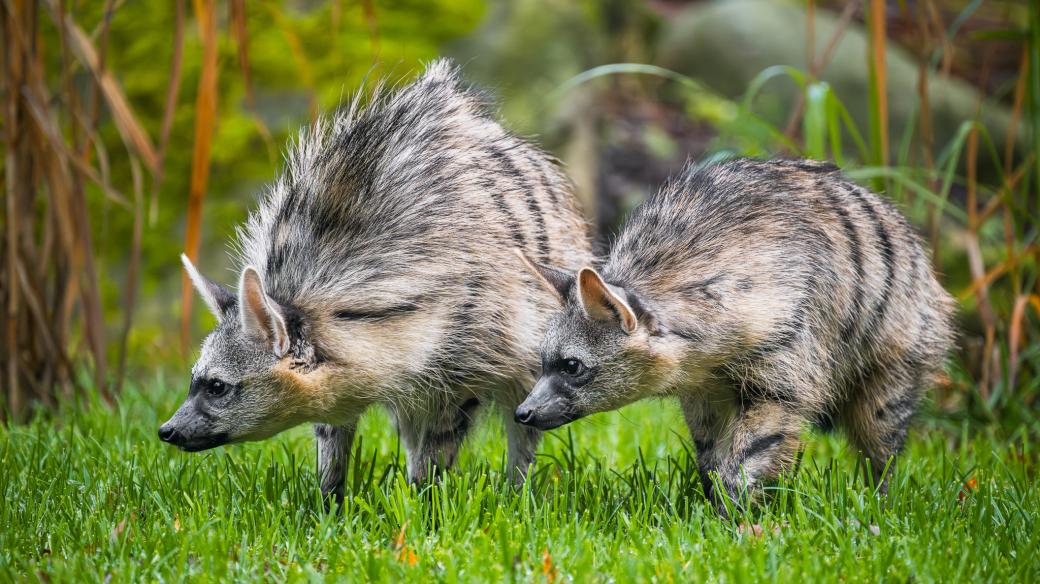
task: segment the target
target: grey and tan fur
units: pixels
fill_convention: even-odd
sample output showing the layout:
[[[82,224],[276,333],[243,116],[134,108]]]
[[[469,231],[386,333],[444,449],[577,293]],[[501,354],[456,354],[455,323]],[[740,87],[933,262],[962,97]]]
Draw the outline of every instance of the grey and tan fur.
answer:
[[[537,377],[539,344],[555,299],[510,254],[517,245],[533,258],[576,268],[590,260],[586,229],[567,181],[547,154],[504,130],[494,119],[481,95],[463,85],[454,66],[439,60],[411,85],[375,97],[366,108],[355,103],[301,136],[289,156],[287,170],[268,191],[239,233],[241,276],[237,294],[202,277],[188,261],[185,266],[220,323],[203,344],[186,401],[160,431],[162,438],[190,451],[227,443],[262,439],[304,422],[314,422],[323,492],[341,497],[344,471],[358,417],[372,404],[386,405],[395,420],[406,452],[409,476],[417,482],[452,463],[478,406],[495,404],[506,417],[510,469],[527,470],[541,433],[513,422],[513,412]],[[504,278],[501,266],[515,266]]]
[[[714,487],[720,484],[731,500],[739,501],[748,489],[790,468],[800,446],[800,434],[807,422],[840,426],[869,461],[873,479],[883,491],[888,485],[884,467],[901,448],[922,392],[937,377],[951,343],[952,300],[935,278],[926,249],[902,215],[877,195],[844,179],[834,166],[806,161],[759,161],[740,159],[702,168],[689,167],[633,213],[599,271],[587,267],[576,273],[526,261],[562,299],[564,307],[552,320],[542,347],[543,375],[516,414],[518,420],[544,430],[592,413],[613,409],[649,396],[678,396],[694,441],[706,493],[721,509],[725,501]]]

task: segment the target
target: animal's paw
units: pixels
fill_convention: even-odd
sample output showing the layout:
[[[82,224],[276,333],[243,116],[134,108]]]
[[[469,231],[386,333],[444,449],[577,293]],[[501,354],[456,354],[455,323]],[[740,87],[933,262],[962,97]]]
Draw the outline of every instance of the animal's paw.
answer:
[[[322,489],[322,495],[325,512],[330,513],[334,509],[339,513],[342,509],[344,501],[344,493],[342,487],[337,488],[327,489]]]

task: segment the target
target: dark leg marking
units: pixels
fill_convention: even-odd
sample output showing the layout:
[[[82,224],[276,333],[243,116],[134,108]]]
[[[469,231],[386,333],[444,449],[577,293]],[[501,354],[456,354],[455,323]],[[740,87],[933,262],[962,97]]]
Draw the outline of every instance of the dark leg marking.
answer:
[[[758,437],[741,452],[738,458],[739,464],[778,445],[786,439],[787,435],[783,433],[775,433],[764,436]]]
[[[719,474],[718,464],[714,456],[715,441],[711,439],[699,439],[695,438],[694,443],[697,454],[698,472],[702,489],[708,502],[714,506],[722,516],[726,517],[725,504],[726,492],[728,488],[725,484],[724,480]],[[716,481],[723,483],[722,493],[716,489]]]

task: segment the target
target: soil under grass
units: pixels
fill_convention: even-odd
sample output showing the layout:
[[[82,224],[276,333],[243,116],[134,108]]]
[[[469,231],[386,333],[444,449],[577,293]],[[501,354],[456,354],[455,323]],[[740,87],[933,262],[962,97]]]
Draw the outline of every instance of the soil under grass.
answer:
[[[817,581],[1040,581],[1040,489],[1034,484],[1038,454],[1024,431],[1009,439],[966,427],[952,433],[934,421],[919,421],[885,500],[879,500],[861,480],[857,463],[840,436],[810,435],[799,473],[776,486],[770,501],[731,521],[718,518],[703,497],[686,433],[675,405],[661,402],[640,404],[612,414],[593,417],[547,435],[533,480],[517,489],[503,478],[504,437],[497,419],[489,416],[469,438],[456,470],[435,486],[417,490],[404,480],[399,443],[383,411],[365,416],[342,515],[326,514],[317,491],[311,432],[303,427],[263,443],[227,447],[200,454],[183,454],[159,442],[155,430],[181,399],[178,383],[141,390],[127,391],[115,411],[94,404],[41,417],[26,426],[0,427],[0,580],[106,581],[286,579],[293,580],[396,580],[418,576],[442,581],[502,580]]]

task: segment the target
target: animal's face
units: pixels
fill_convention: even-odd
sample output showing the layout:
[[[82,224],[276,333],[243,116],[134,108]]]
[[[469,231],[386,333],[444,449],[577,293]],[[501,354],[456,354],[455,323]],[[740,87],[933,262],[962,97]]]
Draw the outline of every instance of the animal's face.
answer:
[[[243,274],[238,295],[204,278],[186,260],[186,266],[203,298],[218,318],[218,325],[204,341],[200,357],[193,368],[188,395],[178,410],[158,431],[161,439],[186,451],[199,451],[234,442],[264,439],[307,420],[310,399],[300,388],[300,375],[291,370],[299,364],[298,351],[290,352],[290,338],[283,311],[264,291],[257,273],[248,267]]]
[[[593,269],[585,268],[575,276],[531,264],[560,295],[565,307],[551,320],[541,348],[542,374],[531,393],[516,411],[516,421],[545,430],[555,428],[587,415],[615,409],[644,397],[654,390],[656,360],[648,340],[653,317],[633,307],[625,290],[607,284]]]
[[[274,372],[280,360],[260,341],[245,334],[236,318],[222,321],[204,342],[200,357],[193,368],[187,397],[172,418],[161,427],[160,438],[186,451],[203,450],[231,442],[263,439],[304,421],[290,402],[294,389],[285,387]]]

